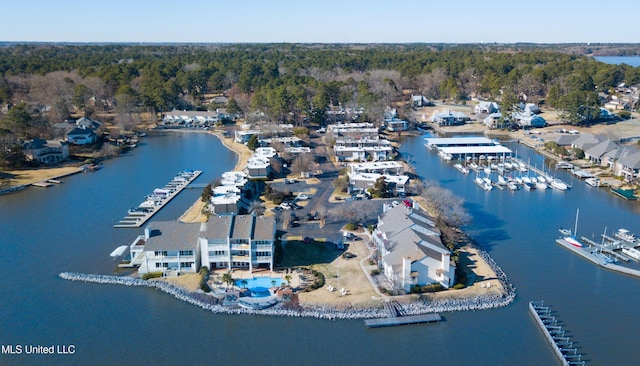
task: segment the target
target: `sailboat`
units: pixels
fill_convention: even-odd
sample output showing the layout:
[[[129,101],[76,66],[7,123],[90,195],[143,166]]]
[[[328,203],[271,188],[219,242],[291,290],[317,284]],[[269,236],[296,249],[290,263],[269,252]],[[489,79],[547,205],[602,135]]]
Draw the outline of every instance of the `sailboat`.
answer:
[[[577,247],[581,248],[585,246],[577,239],[577,229],[578,221],[579,209],[577,209],[576,214],[575,226],[573,232],[569,231],[566,231],[566,229],[561,229],[561,234],[562,232],[564,236],[563,238],[566,242],[576,247]]]

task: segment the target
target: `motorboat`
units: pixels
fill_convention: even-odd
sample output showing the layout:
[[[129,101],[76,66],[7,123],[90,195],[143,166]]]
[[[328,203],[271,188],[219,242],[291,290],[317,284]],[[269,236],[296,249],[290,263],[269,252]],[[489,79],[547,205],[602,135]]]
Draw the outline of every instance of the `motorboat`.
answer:
[[[629,243],[636,243],[638,242],[638,238],[628,230],[623,228],[621,228],[613,235],[617,238],[620,239]]]
[[[599,178],[593,177],[589,178],[588,177],[585,181],[586,184],[591,186],[594,187],[600,187],[600,182]]]
[[[507,181],[507,186],[509,190],[515,191],[519,189],[517,184],[516,184],[513,182],[509,181],[508,183]]]
[[[550,181],[550,186],[555,189],[563,191],[565,191],[569,188],[568,187],[565,183],[560,180],[556,178],[555,178]]]
[[[498,184],[503,185],[505,185],[510,181],[502,175],[498,175]]]
[[[547,184],[538,180],[535,184],[536,188],[537,189],[544,190],[548,189],[548,188]]]

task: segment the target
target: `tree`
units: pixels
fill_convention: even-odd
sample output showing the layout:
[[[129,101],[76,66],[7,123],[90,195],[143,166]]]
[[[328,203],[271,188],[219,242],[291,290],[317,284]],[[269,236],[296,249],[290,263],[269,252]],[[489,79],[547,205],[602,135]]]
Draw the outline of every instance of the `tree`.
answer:
[[[422,195],[428,208],[444,222],[450,225],[457,226],[463,225],[469,222],[470,216],[464,208],[464,199],[454,195],[452,191],[441,187],[436,182],[427,182],[423,190]]]
[[[373,198],[385,198],[390,197],[390,193],[389,188],[384,176],[380,176],[382,177],[377,178],[374,184],[373,188],[370,189],[370,192]]]
[[[222,277],[222,281],[227,284],[227,289],[232,285],[234,284],[234,280],[231,273],[229,272],[225,272]]]
[[[314,163],[313,158],[310,154],[301,154],[296,157],[292,163],[291,167],[291,171],[295,174],[300,174],[305,173],[311,171]]]
[[[239,106],[238,101],[234,98],[230,98],[227,105],[227,112],[230,114],[239,114],[242,112]]]
[[[340,176],[333,180],[332,184],[335,190],[339,191],[340,192],[346,192],[348,188],[349,184],[348,176]]]
[[[210,200],[212,196],[212,184],[208,184],[204,189],[201,195],[200,200],[205,203],[208,203]]]
[[[5,128],[13,133],[22,137],[27,137],[32,125],[33,118],[27,109],[26,103],[22,102],[10,108],[5,117],[2,121],[2,124]]]
[[[255,134],[248,139],[247,146],[250,150],[255,151],[258,146],[258,136]]]

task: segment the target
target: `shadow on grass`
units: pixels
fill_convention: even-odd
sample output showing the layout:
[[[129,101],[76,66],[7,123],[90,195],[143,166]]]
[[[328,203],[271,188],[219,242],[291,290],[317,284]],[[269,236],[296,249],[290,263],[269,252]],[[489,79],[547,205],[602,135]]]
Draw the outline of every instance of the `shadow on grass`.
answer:
[[[333,242],[319,242],[314,240],[308,243],[304,243],[303,241],[294,240],[287,242],[285,247],[282,261],[278,265],[282,267],[305,266],[316,264],[323,264],[330,263],[340,256],[343,252],[342,250],[338,250],[336,246]]]

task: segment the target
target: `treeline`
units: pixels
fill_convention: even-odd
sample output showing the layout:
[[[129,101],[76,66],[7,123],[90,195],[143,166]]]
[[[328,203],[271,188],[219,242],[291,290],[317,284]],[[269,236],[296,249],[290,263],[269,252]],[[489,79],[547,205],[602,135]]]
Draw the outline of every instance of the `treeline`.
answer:
[[[71,113],[80,112],[89,115],[108,112],[116,115],[115,121],[125,126],[137,123],[141,112],[157,113],[173,109],[204,109],[214,107],[206,103],[205,94],[226,93],[231,99],[228,108],[231,113],[245,113],[260,109],[273,121],[304,122],[320,122],[329,106],[364,107],[368,119],[377,119],[385,107],[402,98],[402,89],[410,89],[429,98],[461,103],[473,96],[496,100],[526,95],[529,101],[538,102],[544,100],[551,107],[565,109],[582,106],[596,107],[598,102],[596,91],[607,91],[622,82],[629,84],[640,83],[640,69],[624,65],[607,65],[585,57],[559,52],[556,47],[535,45],[492,46],[472,45],[299,45],[295,44],[189,45],[17,45],[0,48],[0,105],[24,103],[32,107],[30,124],[41,126],[36,120],[53,123],[67,119]],[[21,137],[42,132],[24,128],[16,130],[21,122],[0,116],[0,127],[5,135],[9,133]]]

